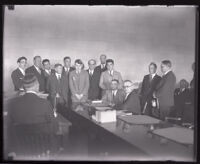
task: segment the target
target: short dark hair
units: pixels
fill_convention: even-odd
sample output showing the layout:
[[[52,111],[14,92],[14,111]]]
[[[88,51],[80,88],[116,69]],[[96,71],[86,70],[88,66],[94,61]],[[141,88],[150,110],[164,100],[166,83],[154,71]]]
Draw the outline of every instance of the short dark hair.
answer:
[[[82,60],[81,59],[77,59],[76,58],[75,63],[82,64],[83,64]]]
[[[50,64],[50,60],[48,59],[44,59],[42,62],[43,66],[45,62],[49,62]]]
[[[22,80],[23,86],[26,90],[26,88],[30,88],[34,86],[36,82],[37,84],[38,82],[38,80],[36,76],[32,73],[28,73],[26,74],[25,75],[23,79]]]
[[[157,68],[157,67],[156,63],[152,62],[148,65],[151,66],[152,64],[155,68],[156,70]]]
[[[112,79],[111,82],[113,82],[113,81],[118,83],[119,85],[119,80],[115,79]]]
[[[90,59],[88,62],[89,65],[90,61],[94,61],[95,65],[96,64],[96,60],[94,59]]]
[[[22,61],[20,60],[24,60],[23,59],[27,61],[27,58],[23,56],[19,58],[18,57],[17,63],[20,63]]]
[[[114,64],[114,60],[112,59],[107,59],[106,62],[106,64],[112,62],[110,63]]]
[[[163,64],[169,67],[170,69],[172,66],[172,64],[170,60],[163,60],[162,63]]]
[[[41,58],[41,56],[34,56],[33,60],[36,60],[36,58]]]
[[[63,61],[67,60],[65,59],[70,59],[71,62],[71,58],[69,56],[65,56],[67,57],[64,57]]]
[[[57,62],[54,66],[54,68],[58,68],[56,67],[60,66],[62,67],[62,64],[58,63]]]
[[[184,82],[184,83],[187,89],[189,86],[189,84],[187,80],[183,79],[181,79],[179,83]]]
[[[105,54],[101,54],[100,57],[102,56],[107,57]]]

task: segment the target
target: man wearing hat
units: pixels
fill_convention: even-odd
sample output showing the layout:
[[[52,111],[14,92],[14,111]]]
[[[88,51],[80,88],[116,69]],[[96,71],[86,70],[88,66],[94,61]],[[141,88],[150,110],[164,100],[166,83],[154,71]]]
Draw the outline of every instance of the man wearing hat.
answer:
[[[27,58],[25,57],[20,57],[20,59],[19,57],[17,61],[18,65],[18,68],[13,71],[11,75],[12,80],[14,87],[14,89],[15,91],[24,90],[22,86],[22,79],[24,78],[25,74],[25,70],[27,62]]]

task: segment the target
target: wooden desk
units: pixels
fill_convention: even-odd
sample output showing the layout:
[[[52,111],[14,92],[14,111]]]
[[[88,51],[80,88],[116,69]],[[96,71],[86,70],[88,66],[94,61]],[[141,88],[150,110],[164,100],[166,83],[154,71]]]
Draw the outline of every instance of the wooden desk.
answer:
[[[79,127],[82,131],[88,135],[89,143],[88,141],[89,147],[89,159],[102,160],[102,159],[111,160],[164,160],[187,161],[194,161],[193,154],[193,148],[189,147],[183,145],[169,140],[167,144],[161,144],[160,141],[161,138],[157,136],[153,136],[148,132],[150,127],[142,125],[134,125],[130,126],[128,131],[124,129],[124,124],[119,122],[105,123],[101,124],[91,119],[91,112],[89,107],[84,105],[77,106],[81,110],[76,111],[77,107],[73,109],[69,111],[71,119],[73,125]],[[173,124],[166,123],[164,122],[158,126],[163,127],[169,127]],[[100,156],[103,152],[104,156]]]

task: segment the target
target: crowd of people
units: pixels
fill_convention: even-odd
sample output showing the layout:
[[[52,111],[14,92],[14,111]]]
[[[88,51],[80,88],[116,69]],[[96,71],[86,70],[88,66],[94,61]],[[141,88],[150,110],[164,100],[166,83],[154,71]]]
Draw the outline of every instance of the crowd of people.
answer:
[[[159,118],[159,119],[164,120],[173,113],[175,117],[184,117],[184,109],[188,104],[193,107],[193,111],[190,107],[190,113],[194,114],[194,77],[190,84],[184,79],[180,80],[179,88],[176,88],[176,77],[172,70],[172,64],[170,60],[162,60],[160,67],[163,74],[162,77],[157,74],[157,67],[156,63],[152,62],[149,65],[149,74],[144,76],[141,87],[138,82],[133,82],[129,79],[123,80],[120,72],[116,71],[114,67],[114,59],[107,59],[107,55],[100,55],[100,65],[97,66],[97,61],[93,59],[88,60],[88,69],[84,70],[84,64],[81,59],[76,59],[72,67],[70,56],[64,57],[63,61],[64,65],[59,63],[55,64],[53,69],[51,68],[51,64],[49,59],[42,60],[40,56],[35,56],[33,59],[33,65],[27,68],[27,57],[20,57],[17,61],[19,67],[12,72],[11,76],[14,86],[14,90],[24,94],[13,99],[9,106],[9,114],[13,125],[23,124],[48,123],[49,128],[43,127],[44,131],[50,128],[49,132],[56,131],[55,120],[54,109],[66,112],[79,104],[90,103],[95,100],[102,100],[102,102],[105,106],[109,106],[117,110],[124,110],[132,112],[134,114],[143,114]],[[42,98],[38,95],[41,93],[48,95],[47,99]],[[194,73],[194,63],[192,67]]]

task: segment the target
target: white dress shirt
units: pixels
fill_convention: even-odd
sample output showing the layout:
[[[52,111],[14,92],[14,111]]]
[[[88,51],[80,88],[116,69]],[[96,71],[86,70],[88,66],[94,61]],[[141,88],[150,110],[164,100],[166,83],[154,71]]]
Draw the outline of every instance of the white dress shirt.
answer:
[[[25,72],[22,68],[18,67],[22,74],[25,76]]]
[[[45,72],[49,74],[50,76],[51,72],[51,69],[49,70],[45,69]]]
[[[111,76],[113,76],[113,72],[115,71],[112,70],[110,71],[108,71]]]
[[[93,75],[94,70],[90,70],[89,68],[89,74],[92,75]]]
[[[101,64],[101,69],[105,68],[105,65],[107,64]]]
[[[61,74],[59,74],[56,72],[55,74],[58,80],[61,79]]]
[[[112,90],[112,95],[116,96],[117,92],[117,88],[116,90]]]
[[[36,66],[34,64],[34,66],[39,73],[41,74],[41,70]]]
[[[151,73],[152,79],[155,77],[156,73],[152,74]]]
[[[171,69],[167,71],[163,74],[166,75],[169,71],[170,73]]]
[[[125,97],[125,101],[126,100],[130,93],[127,93]]]
[[[69,72],[70,68],[64,67],[65,71],[65,72]]]

